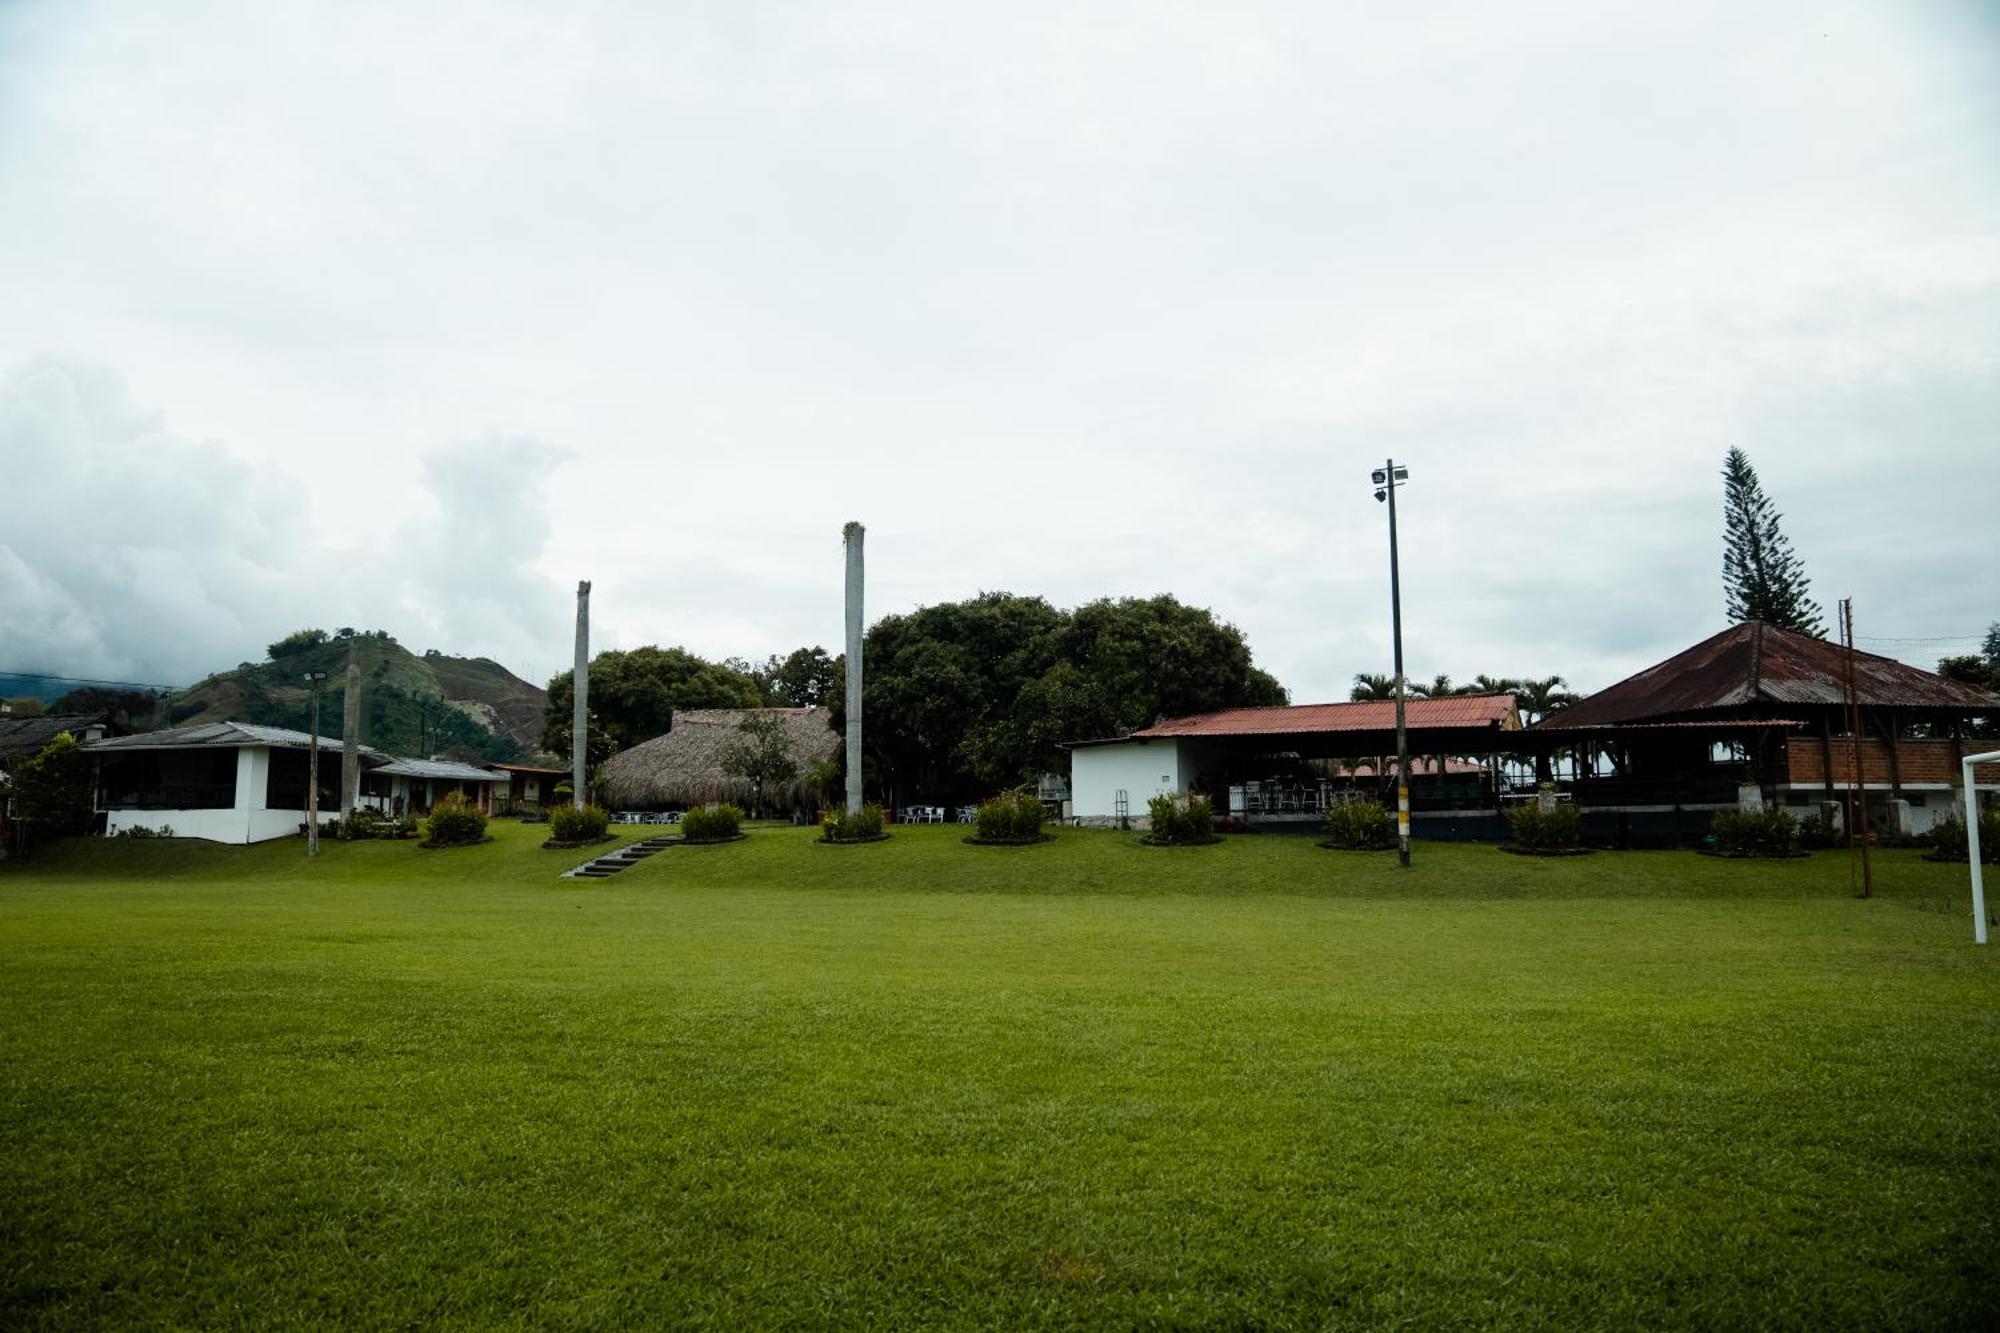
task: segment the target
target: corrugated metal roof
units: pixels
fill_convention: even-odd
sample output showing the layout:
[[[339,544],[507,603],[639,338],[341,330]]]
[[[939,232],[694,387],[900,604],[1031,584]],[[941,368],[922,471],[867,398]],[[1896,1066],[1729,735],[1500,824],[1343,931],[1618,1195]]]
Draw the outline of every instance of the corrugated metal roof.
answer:
[[[89,727],[105,723],[107,714],[101,713],[79,715],[47,715],[0,718],[0,759],[15,759],[37,755],[62,732],[67,731],[82,739],[81,733]]]
[[[1794,719],[1750,718],[1726,719],[1699,719],[1633,723],[1611,723],[1592,726],[1569,726],[1565,720],[1568,715],[1565,711],[1529,729],[1539,734],[1568,733],[1603,735],[1619,733],[1661,731],[1706,730],[1724,732],[1763,728],[1796,729],[1809,725],[1805,721]]]
[[[1232,709],[1168,720],[1132,733],[1131,739],[1289,735],[1394,730],[1396,705],[1392,699],[1354,702]],[[1468,695],[1406,699],[1405,712],[1408,730],[1507,728],[1518,726],[1515,702],[1510,695]]]
[[[312,740],[308,733],[266,725],[224,721],[199,724],[89,742],[83,748],[95,752],[164,749],[232,748],[244,746],[265,746],[284,749],[310,749]],[[318,747],[323,751],[340,751],[343,743],[339,738],[321,736]],[[359,746],[359,754],[374,761],[385,761],[388,756],[370,747]]]
[[[1574,727],[1675,718],[1680,715],[1754,709],[1768,705],[1843,706],[1846,650],[1825,640],[1756,622],[1744,622],[1591,696],[1548,720],[1550,726]],[[1893,659],[1857,652],[1855,656],[1856,695],[1863,706],[1920,708],[1963,713],[2000,709],[2000,698]]]
[[[506,775],[461,762],[405,758],[397,758],[387,764],[372,770],[375,775],[402,776],[424,779],[491,782],[506,781]]]

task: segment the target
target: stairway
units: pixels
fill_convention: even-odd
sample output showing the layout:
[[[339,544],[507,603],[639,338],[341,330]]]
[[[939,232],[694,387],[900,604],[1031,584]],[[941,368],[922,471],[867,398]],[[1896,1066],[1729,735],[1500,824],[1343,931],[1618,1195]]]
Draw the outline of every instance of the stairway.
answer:
[[[599,879],[608,878],[653,855],[680,839],[662,835],[630,844],[595,858],[564,873],[563,878],[586,878]]]

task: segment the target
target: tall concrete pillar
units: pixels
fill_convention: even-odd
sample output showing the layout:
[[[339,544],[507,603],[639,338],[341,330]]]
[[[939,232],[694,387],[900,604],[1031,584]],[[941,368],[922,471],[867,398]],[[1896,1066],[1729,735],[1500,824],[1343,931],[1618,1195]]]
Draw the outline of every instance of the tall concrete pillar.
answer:
[[[359,767],[358,762],[358,736],[360,724],[360,687],[361,675],[354,643],[350,641],[343,699],[343,738],[340,818],[344,829],[358,802]]]
[[[843,531],[846,556],[845,612],[846,616],[845,715],[846,807],[849,814],[858,812],[862,805],[862,707],[864,614],[863,609],[864,572],[863,545],[865,529],[859,522],[848,522]]]
[[[573,682],[572,783],[574,808],[582,809],[587,801],[587,774],[589,635],[588,620],[591,583],[586,580],[578,583]]]

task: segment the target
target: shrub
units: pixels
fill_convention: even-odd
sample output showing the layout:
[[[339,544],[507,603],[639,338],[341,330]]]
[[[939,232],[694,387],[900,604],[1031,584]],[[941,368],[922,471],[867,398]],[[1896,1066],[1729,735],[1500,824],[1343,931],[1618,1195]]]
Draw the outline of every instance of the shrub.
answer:
[[[1211,802],[1207,797],[1177,794],[1162,794],[1149,799],[1150,840],[1156,844],[1175,845],[1193,845],[1215,841],[1215,818]]]
[[[1376,800],[1337,803],[1326,810],[1322,828],[1329,842],[1336,847],[1358,850],[1382,849],[1394,845],[1395,839],[1392,817],[1386,808]]]
[[[1841,832],[1837,818],[1831,810],[1821,809],[1814,813],[1804,816],[1797,821],[1799,846],[1806,849],[1818,849],[1835,847],[1841,844]]]
[[[871,840],[883,835],[885,819],[882,807],[874,804],[867,804],[851,815],[840,809],[828,811],[822,819],[822,839],[829,842],[861,842]]]
[[[171,838],[175,836],[171,825],[162,824],[157,830],[146,826],[135,825],[124,828],[115,837],[138,840]]]
[[[436,846],[453,846],[477,843],[486,837],[487,816],[475,806],[468,803],[460,793],[453,792],[436,802],[431,809],[427,825],[428,842]]]
[[[687,811],[682,818],[681,827],[684,836],[688,842],[704,842],[728,840],[739,835],[743,811],[732,803],[720,803],[697,807]]]
[[[393,826],[377,811],[364,807],[358,807],[349,813],[348,817],[337,825],[337,836],[344,840],[362,840],[388,836],[385,829]]]
[[[1939,819],[1932,824],[1928,837],[1933,849],[1933,859],[1963,862],[1970,862],[1970,839],[1966,821],[1955,813]],[[1981,812],[1979,826],[1982,863],[2000,863],[2000,809]]]
[[[1513,845],[1526,850],[1547,851],[1574,849],[1581,845],[1582,813],[1571,803],[1558,803],[1545,811],[1537,799],[1516,805],[1507,815]]]
[[[977,812],[977,836],[983,841],[1035,841],[1041,838],[1045,812],[1043,805],[1033,793],[1022,788],[1002,793],[982,803]]]
[[[1716,813],[1711,824],[1711,833],[1717,850],[1734,855],[1780,857],[1789,855],[1798,848],[1798,825],[1789,813],[1780,808],[1723,810]]]
[[[595,841],[605,836],[609,826],[609,814],[600,807],[591,804],[580,809],[567,805],[556,809],[549,816],[550,840],[561,842],[584,842]]]

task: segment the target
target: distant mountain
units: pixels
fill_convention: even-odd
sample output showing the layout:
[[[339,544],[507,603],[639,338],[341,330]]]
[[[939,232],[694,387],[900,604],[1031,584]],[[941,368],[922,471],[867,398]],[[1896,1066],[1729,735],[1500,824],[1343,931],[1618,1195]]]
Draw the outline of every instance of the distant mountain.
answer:
[[[167,720],[172,726],[225,719],[306,729],[311,697],[304,676],[314,670],[328,673],[321,694],[320,729],[325,735],[341,735],[348,654],[353,650],[362,672],[360,741],[396,755],[439,755],[475,761],[508,760],[531,754],[539,744],[547,693],[490,659],[454,657],[429,650],[418,656],[378,630],[327,638],[321,631],[303,631],[271,646],[270,658],[209,677],[168,700]]]

